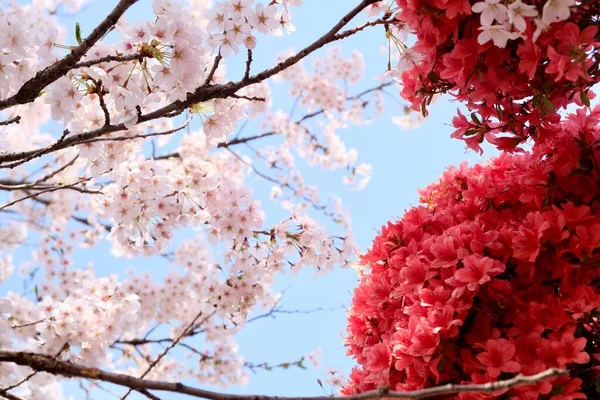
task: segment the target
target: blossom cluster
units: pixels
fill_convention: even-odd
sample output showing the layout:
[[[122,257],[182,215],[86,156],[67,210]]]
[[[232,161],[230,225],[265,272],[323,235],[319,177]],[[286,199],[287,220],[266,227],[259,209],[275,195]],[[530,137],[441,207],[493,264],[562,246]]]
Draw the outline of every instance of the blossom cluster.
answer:
[[[598,398],[595,383],[600,377],[599,319],[600,289],[598,281],[600,222],[598,211],[600,204],[600,147],[600,106],[592,110],[585,108],[570,115],[528,153],[517,155],[503,154],[485,163],[446,170],[439,182],[421,191],[420,206],[409,209],[401,219],[384,226],[369,251],[360,258],[361,282],[355,291],[348,315],[348,351],[361,365],[353,369],[343,393],[350,394],[385,386],[402,391],[449,383],[484,383],[521,374],[532,375],[551,367],[568,368],[569,375],[492,394],[460,394],[454,398],[471,399],[507,397],[515,399],[555,399]]]
[[[398,26],[415,34],[416,42],[409,48],[399,39],[395,40],[403,53],[394,74],[400,75],[403,97],[410,102],[413,110],[426,113],[432,98],[439,93],[448,93],[467,106],[474,116],[470,119],[460,115],[453,121],[456,130],[452,136],[465,140],[470,149],[481,150],[480,143],[487,140],[501,150],[512,151],[529,138],[537,139],[545,133],[539,127],[546,127],[561,120],[558,111],[572,104],[589,106],[594,95],[589,89],[600,79],[598,74],[600,39],[597,23],[598,3],[593,1],[557,0],[534,1],[526,0],[485,0],[474,2],[466,0],[396,0],[400,9],[396,15]]]
[[[45,68],[58,58],[54,51],[54,44],[59,42],[65,37],[65,32],[55,19],[43,13],[35,12],[32,6],[22,6],[13,2],[8,9],[0,9],[0,29],[3,33],[0,37],[0,98],[6,98],[13,94],[29,79],[35,75],[35,71]]]
[[[11,304],[10,321],[13,326],[19,327],[12,332],[27,340],[35,331],[36,343],[29,343],[35,350],[48,354],[60,353],[64,346],[68,346],[70,355],[89,365],[101,365],[106,359],[109,345],[134,327],[140,305],[139,298],[136,294],[123,293],[120,289],[116,277],[95,279],[91,269],[70,271],[61,285],[46,285],[47,290],[42,290],[39,295],[44,297],[35,305],[15,293],[10,293],[7,297]]]

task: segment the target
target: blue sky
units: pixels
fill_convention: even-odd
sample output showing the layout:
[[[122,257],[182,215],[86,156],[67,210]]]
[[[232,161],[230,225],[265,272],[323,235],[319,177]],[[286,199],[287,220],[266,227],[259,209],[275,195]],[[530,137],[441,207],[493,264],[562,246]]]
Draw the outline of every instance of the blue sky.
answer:
[[[318,169],[304,169],[307,183],[319,185],[322,195],[332,193],[341,196],[350,214],[359,250],[366,250],[378,229],[388,220],[401,217],[405,209],[418,203],[417,189],[438,178],[448,165],[457,165],[463,161],[474,163],[484,159],[477,154],[466,150],[462,142],[449,138],[452,131],[450,124],[458,105],[443,99],[431,107],[430,115],[418,129],[403,131],[391,122],[391,116],[402,114],[403,103],[399,101],[398,88],[392,87],[387,90],[393,96],[385,96],[386,106],[383,116],[371,125],[352,127],[340,132],[348,147],[354,147],[360,152],[359,160],[373,165],[373,176],[368,186],[362,192],[351,191],[341,183],[342,172],[323,172]],[[283,314],[274,319],[263,319],[249,324],[238,336],[240,352],[247,360],[255,363],[268,362],[275,364],[294,360],[319,347],[323,349],[324,355],[321,370],[290,369],[256,373],[247,386],[227,388],[228,392],[282,395],[318,395],[323,393],[316,380],[325,378],[324,367],[336,367],[346,375],[354,363],[345,353],[341,337],[345,330],[345,307],[349,305],[352,291],[357,282],[355,271],[347,269],[338,269],[324,276],[313,277],[314,270],[305,270],[293,277],[285,276],[278,280],[278,288],[287,288],[281,304],[287,310],[339,307],[333,311],[325,311],[309,314]],[[322,35],[348,11],[357,4],[359,0],[304,0],[305,5],[294,10],[293,20],[298,32],[278,38],[260,36],[254,56],[253,72],[271,66],[276,55],[291,47],[298,50]],[[386,70],[387,57],[379,53],[380,46],[387,45],[382,27],[374,27],[337,44],[348,57],[354,48],[363,52],[367,64],[365,78],[350,90],[352,94],[376,85],[372,78]],[[129,265],[140,270],[148,269],[160,277],[170,266],[159,258],[114,261],[107,257],[108,246],[104,244],[95,249],[77,252],[77,267],[84,267],[87,262],[94,261],[97,275],[124,271]],[[84,34],[92,29],[117,1],[97,0],[75,17],[61,16],[61,20],[73,33],[75,22],[80,22]],[[293,103],[287,92],[288,86],[284,84],[273,84],[274,105],[284,110],[290,110]],[[125,15],[130,22],[149,17],[151,0],[141,0]],[[280,211],[267,199],[269,184],[254,182],[256,196],[264,201],[267,215],[273,210],[275,216]],[[228,61],[228,77],[240,77],[243,73],[243,59]],[[251,124],[244,129],[246,134],[258,133],[258,126]],[[0,294],[15,287],[10,284],[0,288]],[[486,148],[485,159],[494,153]],[[325,54],[326,48],[316,52],[316,56]],[[163,394],[162,399],[178,398]],[[73,392],[77,400],[82,393]],[[355,23],[365,20],[363,15]],[[104,398],[101,391],[96,398]]]

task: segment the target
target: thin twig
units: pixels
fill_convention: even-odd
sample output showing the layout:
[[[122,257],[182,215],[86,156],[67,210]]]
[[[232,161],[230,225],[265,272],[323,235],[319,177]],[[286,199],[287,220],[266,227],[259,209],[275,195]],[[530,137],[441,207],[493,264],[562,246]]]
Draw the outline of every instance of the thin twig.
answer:
[[[247,49],[247,54],[246,67],[244,75],[243,80],[245,80],[249,79],[250,74],[251,64],[253,60],[253,54],[251,49]]]
[[[191,121],[192,117],[191,115],[183,124],[175,128],[166,131],[150,133],[146,134],[139,134],[130,136],[126,136],[105,138],[96,138],[81,142],[78,144],[83,144],[90,143],[106,141],[125,141],[135,139],[169,135],[185,129]]]
[[[11,325],[10,327],[13,329],[19,329],[36,325],[39,323],[43,322],[47,319],[41,319],[39,320],[27,323],[16,325]]]
[[[99,102],[105,118],[105,121],[104,126],[109,126],[111,125],[111,121],[110,114],[104,99],[104,95],[103,91],[102,80],[97,81],[97,85],[96,89],[99,100]]]
[[[1,392],[0,390],[0,398],[3,398],[9,400],[29,400],[24,398],[13,394],[8,392]]]
[[[114,62],[112,61],[121,62],[131,61],[135,60],[140,61],[145,57],[152,58],[150,54],[144,54],[134,53],[136,54],[122,55],[111,55],[95,59],[77,63],[73,67],[74,69],[86,67],[90,67],[95,65],[107,62]]]
[[[244,95],[232,94],[228,97],[239,99],[244,99],[250,101],[257,101],[264,102],[266,101],[264,97],[253,96],[253,97],[246,96]]]
[[[222,59],[220,52],[219,53],[215,58],[211,70],[210,70],[204,83],[204,87],[210,84],[216,71],[218,68],[219,64]]]
[[[26,196],[10,202],[0,207],[0,211],[4,209],[20,202],[46,193],[53,192],[59,190],[65,189],[84,190],[84,189],[77,188],[74,186],[83,183],[93,178],[91,177],[87,177],[75,182],[70,184],[51,187],[47,189]],[[94,193],[98,194],[102,192],[96,191],[93,192],[85,190],[86,193]]]
[[[74,162],[78,159],[79,155],[77,155],[70,161],[56,170],[53,171],[47,174],[33,182],[18,182],[6,180],[0,180],[0,190],[12,191],[16,190],[39,189],[45,189],[49,186],[45,186],[39,187],[42,183],[50,179],[67,168],[74,164]]]
[[[4,121],[0,121],[0,126],[3,126],[15,123],[18,124],[20,123],[21,118],[22,117],[18,115],[14,117]]]
[[[202,309],[196,316],[193,320],[181,333],[155,360],[151,363],[145,371],[139,378],[144,378],[160,361],[164,356],[180,342],[182,338],[186,336],[188,331],[194,326],[203,313]],[[131,392],[133,388],[130,388],[127,392],[120,400],[125,400]],[[203,322],[209,318],[215,313],[213,313],[205,318]]]

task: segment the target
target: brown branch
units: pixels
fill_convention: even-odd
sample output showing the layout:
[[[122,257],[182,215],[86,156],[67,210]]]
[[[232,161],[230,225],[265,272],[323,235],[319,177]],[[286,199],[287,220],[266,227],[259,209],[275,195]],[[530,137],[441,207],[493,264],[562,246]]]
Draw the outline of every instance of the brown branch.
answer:
[[[247,54],[246,67],[244,75],[243,80],[245,80],[249,79],[250,74],[251,64],[253,60],[253,54],[251,49],[247,49]]]
[[[369,27],[379,25],[384,25],[390,23],[389,19],[393,14],[388,14],[382,18],[372,21],[370,21],[355,28],[344,31],[335,35],[333,38],[334,41],[340,40],[350,36],[359,32]]]
[[[229,97],[237,99],[242,99],[250,101],[257,101],[264,102],[266,101],[264,97],[257,97],[255,96],[251,97],[243,95],[233,94],[229,96]]]
[[[148,391],[144,389],[137,389],[136,391],[140,393],[146,397],[152,400],[160,400],[160,398],[154,395]]]
[[[184,394],[194,397],[213,400],[371,400],[385,398],[410,399],[424,399],[436,396],[461,393],[492,393],[499,390],[509,389],[518,386],[536,384],[544,380],[569,375],[565,369],[552,368],[538,374],[530,376],[517,375],[513,378],[501,381],[478,384],[452,384],[406,392],[390,391],[388,387],[343,397],[317,396],[311,397],[283,397],[271,396],[226,394],[193,387],[180,383],[140,379],[129,375],[110,372],[98,369],[81,366],[46,355],[6,349],[0,349],[0,362],[11,362],[23,366],[28,366],[34,370],[67,377],[83,378],[107,382],[137,390],[153,390]]]
[[[55,176],[69,167],[78,159],[79,155],[77,155],[70,161],[64,165],[57,169],[32,182],[20,182],[8,180],[0,180],[0,190],[13,191],[13,190],[40,189],[39,185]],[[47,186],[42,186],[41,189],[49,188]]]
[[[76,191],[80,193],[89,194],[100,194],[100,191],[86,189],[79,187],[73,185],[75,184],[64,185],[58,184],[54,185],[50,184],[44,184],[24,183],[7,180],[0,180],[0,190],[5,191],[25,191],[29,194],[29,191],[35,191],[37,190],[46,192],[49,189],[55,189],[59,190],[61,189],[72,190]],[[34,197],[42,193],[33,193]]]
[[[164,349],[164,350],[148,367],[145,371],[139,378],[144,378],[158,363],[162,358],[180,342],[183,337],[187,335],[187,333],[196,323],[203,313],[203,311],[200,311],[193,320],[182,332],[168,347]],[[130,393],[131,393],[132,389],[130,389],[120,400],[125,400]],[[214,312],[202,321],[204,322],[214,314]]]
[[[2,110],[16,105],[29,103],[35,100],[43,89],[69,72],[87,52],[91,48],[113,27],[128,8],[139,0],[120,0],[116,6],[96,28],[78,46],[73,48],[69,54],[57,62],[40,71],[23,85],[16,94],[4,100],[0,100],[0,110]]]
[[[47,319],[41,319],[39,320],[27,323],[16,325],[11,325],[10,327],[13,329],[19,329],[36,325],[39,323],[43,322]]]
[[[73,220],[89,227],[93,227],[93,225],[84,218],[73,215],[71,217]],[[47,200],[34,197],[32,200],[35,202],[42,204],[47,206],[53,203]],[[98,223],[103,227],[105,231],[109,232],[112,230],[112,226],[107,224],[102,223]],[[2,210],[5,211],[9,211],[7,210]]]
[[[99,102],[105,118],[105,121],[104,126],[109,126],[111,125],[111,121],[110,114],[107,107],[106,102],[105,104],[102,82],[100,79],[97,83],[96,87],[97,93],[99,100]]]
[[[70,189],[75,190],[86,193],[102,193],[98,191],[91,191],[79,188],[75,186],[81,183],[83,183],[93,178],[87,177],[70,184],[50,187],[39,192],[37,192],[7,203],[0,207],[0,211],[6,208],[28,199],[47,193],[52,192],[59,190],[66,189]]]
[[[123,62],[136,60],[137,61],[141,61],[144,57],[151,58],[151,54],[144,55],[137,53],[133,54],[125,55],[111,55],[87,61],[77,63],[73,67],[74,69],[86,67],[90,67],[95,65],[107,62],[112,62],[114,61],[119,62]]]
[[[219,64],[222,59],[220,52],[219,52],[215,58],[211,70],[210,70],[204,83],[204,86],[210,85],[215,73],[218,68]]]
[[[18,115],[14,117],[4,121],[0,121],[0,126],[4,126],[15,123],[18,124],[20,123],[21,118],[22,117]]]
[[[250,142],[259,139],[279,134],[279,132],[273,131],[263,133],[242,138],[236,138],[226,142],[222,142],[218,144],[217,148],[227,148],[239,144]],[[365,90],[355,95],[347,97],[346,100],[349,101],[358,99],[370,93],[381,90],[393,84],[395,82],[388,81],[380,84],[374,87]],[[309,119],[313,118],[326,112],[326,109],[320,109],[316,111],[305,115],[294,122],[295,124],[299,124]],[[152,158],[156,160],[160,160],[174,158],[180,158],[180,153],[175,152]]]
[[[14,168],[29,161],[42,156],[43,155],[59,149],[70,133],[69,129],[65,129],[58,140],[53,144],[43,148],[32,151],[28,151],[20,153],[25,157],[19,157],[13,159],[15,160],[19,160],[7,165],[0,166],[0,168]],[[13,161],[12,159],[8,161]]]
[[[18,382],[2,388],[0,388],[0,394],[6,394],[10,393],[8,391],[18,387],[25,383],[35,376],[39,371],[35,370],[29,374],[24,378]],[[59,357],[68,346],[66,344],[61,347],[61,349],[55,354],[55,358]]]
[[[139,113],[137,124],[172,115],[177,115],[187,108],[194,104],[218,98],[226,98],[230,97],[243,88],[253,84],[261,82],[288,68],[325,45],[341,38],[336,34],[349,22],[364,9],[379,0],[363,0],[349,12],[325,34],[295,55],[290,57],[274,66],[248,78],[235,82],[230,82],[220,85],[211,85],[210,81],[218,66],[219,55],[215,58],[215,62],[204,84],[196,89],[193,93],[188,93],[184,101],[178,100],[147,114]],[[75,145],[82,141],[93,139],[109,133],[128,129],[122,122],[121,124],[105,126],[95,130],[74,135],[64,140],[37,150],[6,154],[0,155],[0,163],[19,161],[18,163],[0,166],[0,168],[11,168],[48,153]],[[18,103],[11,98],[0,102],[0,106],[9,107]],[[122,0],[111,15],[124,3],[133,3],[138,0]],[[89,37],[83,44],[87,42]]]
[[[13,394],[9,392],[1,392],[0,390],[0,398],[3,398],[9,400],[29,400],[24,398]]]
[[[275,318],[275,314],[310,314],[322,311],[333,311],[339,308],[319,308],[304,310],[288,310],[280,308],[278,302],[267,312],[248,319],[246,324],[262,319],[270,317]],[[118,341],[114,342],[114,344],[121,344],[135,346],[154,343],[158,344],[165,343],[171,343],[174,339],[169,338],[155,339],[148,339],[148,332],[144,338]],[[199,327],[193,327],[195,328],[186,334],[186,337],[192,337],[203,332],[202,330],[195,330]],[[185,347],[183,341],[178,344]]]
[[[81,142],[77,144],[93,143],[95,142],[110,141],[125,141],[135,139],[169,135],[175,133],[184,129],[188,126],[191,121],[192,117],[190,116],[183,124],[175,128],[166,131],[150,133],[146,134],[139,134],[131,136],[126,136],[107,138],[96,138]]]

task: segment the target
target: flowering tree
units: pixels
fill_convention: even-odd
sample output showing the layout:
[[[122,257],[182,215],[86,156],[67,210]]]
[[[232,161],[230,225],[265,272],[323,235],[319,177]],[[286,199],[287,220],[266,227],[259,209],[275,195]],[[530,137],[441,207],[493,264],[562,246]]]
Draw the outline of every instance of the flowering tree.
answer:
[[[344,169],[344,183],[359,189],[369,181],[370,165],[359,162],[357,150],[345,146],[337,132],[349,124],[367,124],[382,108],[381,90],[391,83],[378,83],[359,93],[351,86],[361,78],[363,59],[359,52],[346,56],[333,47],[308,70],[301,62],[317,49],[384,23],[392,16],[375,8],[363,25],[353,21],[375,1],[367,0],[349,4],[347,14],[301,51],[281,55],[271,68],[259,70],[252,55],[262,36],[292,33],[291,15],[299,0],[264,2],[248,0],[224,1],[211,5],[209,1],[120,0],[96,26],[62,27],[54,14],[77,11],[86,1],[35,1],[29,7],[12,3],[0,11],[0,156],[2,204],[0,283],[21,271],[25,292],[3,291],[0,306],[0,398],[62,399],[61,376],[78,379],[87,391],[99,380],[120,384],[136,394],[156,398],[145,384],[156,379],[166,384],[192,378],[196,383],[227,385],[244,383],[250,368],[270,365],[248,365],[237,353],[235,334],[244,328],[252,311],[265,307],[268,315],[278,311],[279,294],[272,289],[275,276],[310,266],[321,272],[349,262],[354,248],[348,219],[339,198],[324,199],[317,188],[304,181],[298,161],[327,170]],[[134,271],[127,276],[108,276],[101,267],[107,260],[74,261],[75,248],[96,246],[107,239],[113,256],[123,258],[159,256],[172,265],[164,280]],[[281,205],[282,222],[266,225],[266,210],[252,190],[255,177],[272,184],[271,196]],[[270,83],[286,82],[297,100],[296,117],[271,106]],[[12,255],[34,239],[39,240],[28,262],[16,266]],[[239,53],[243,56],[243,75],[234,77],[226,75],[227,61]],[[131,24],[128,9],[135,4],[152,11],[151,19]],[[244,133],[243,122],[256,118],[264,131]],[[176,231],[194,227],[197,236],[174,242]],[[310,355],[284,365],[302,365],[317,358]],[[119,372],[119,380],[103,376],[100,369]],[[329,219],[337,228],[327,230],[321,222]],[[185,393],[186,389],[172,386],[166,390]]]
[[[448,92],[472,111],[469,119],[460,111],[453,121],[455,137],[465,140],[470,148],[481,151],[480,144],[485,140],[506,152],[484,164],[449,169],[439,181],[421,192],[421,206],[409,209],[401,220],[386,224],[360,262],[362,281],[355,291],[348,319],[347,347],[360,365],[354,369],[342,393],[350,395],[384,386],[401,392],[450,383],[484,383],[561,368],[566,375],[524,386],[500,389],[490,395],[465,393],[458,398],[567,399],[600,397],[600,360],[598,316],[600,297],[598,258],[600,245],[598,203],[600,107],[590,107],[600,65],[598,20],[600,12],[599,2],[566,0],[530,1],[425,1],[397,0],[399,23],[416,35],[416,43],[402,54],[399,69],[388,72],[403,81],[402,95],[424,113],[434,95]],[[570,115],[559,112],[571,104],[581,107]],[[523,143],[531,146],[531,151],[517,156],[508,153],[522,152]]]
[[[28,263],[20,265],[25,292],[10,291],[0,301],[0,397],[11,399],[61,399],[63,378],[76,379],[86,392],[100,381],[125,387],[120,399],[132,395],[155,399],[160,391],[218,400],[267,399],[263,396],[233,396],[181,384],[184,379],[223,386],[245,382],[248,366],[238,354],[234,335],[253,319],[251,313],[261,307],[276,313],[279,296],[272,288],[275,276],[311,266],[322,272],[350,263],[354,246],[348,218],[338,197],[324,202],[317,188],[305,182],[297,163],[348,171],[343,182],[360,190],[369,181],[370,165],[358,161],[358,152],[344,144],[337,132],[349,124],[364,125],[382,110],[382,90],[400,80],[404,97],[423,115],[436,94],[450,92],[476,111],[470,121],[459,114],[456,137],[465,137],[474,149],[484,138],[510,151],[531,136],[541,143],[529,157],[500,157],[497,168],[462,170],[465,182],[488,180],[484,199],[501,183],[511,185],[500,202],[483,211],[478,197],[465,207],[453,204],[458,188],[443,182],[430,201],[448,214],[431,227],[415,227],[421,236],[404,244],[412,251],[433,243],[447,230],[456,230],[457,255],[434,267],[437,258],[418,258],[419,272],[408,272],[408,259],[398,261],[395,279],[373,291],[372,277],[383,275],[375,267],[359,287],[370,300],[363,305],[356,295],[348,344],[366,370],[354,374],[344,393],[364,392],[357,399],[382,397],[422,398],[460,392],[550,393],[559,383],[566,398],[590,392],[583,380],[593,375],[595,350],[587,347],[599,328],[592,319],[596,294],[592,274],[570,264],[593,261],[595,188],[578,184],[595,181],[592,168],[580,169],[595,161],[595,138],[573,142],[576,123],[560,125],[556,110],[572,101],[588,106],[596,75],[597,13],[593,2],[584,2],[571,13],[569,1],[500,4],[497,0],[472,5],[468,0],[418,2],[398,1],[398,7],[376,0],[359,0],[321,36],[300,51],[283,54],[270,68],[258,69],[253,55],[262,35],[282,36],[295,30],[290,17],[302,0],[231,0],[212,3],[205,0],[120,0],[95,27],[76,24],[71,36],[54,16],[65,9],[75,14],[87,0],[34,0],[32,5],[11,4],[0,10],[0,189],[3,193],[0,283],[16,273],[13,257],[32,238],[40,239]],[[308,70],[302,61],[316,50],[379,25],[391,44],[384,81],[358,93],[351,88],[361,77],[364,60],[358,51],[347,57],[333,47]],[[74,262],[75,248],[96,246],[107,239],[113,256],[123,258],[161,257],[173,267],[163,280],[132,271],[127,278],[103,275],[102,267]],[[286,216],[276,225],[267,225],[265,209],[254,193],[250,178],[266,180]],[[304,114],[299,118],[271,107],[270,84],[286,81]],[[548,351],[529,363],[515,358],[517,339]],[[389,309],[379,294],[407,307],[373,328],[372,313]],[[127,14],[136,2],[152,10],[152,18],[131,24]],[[410,296],[428,291],[447,306],[423,305]],[[411,394],[391,392],[462,380],[476,384],[428,388]],[[488,321],[483,316],[500,299],[509,312]],[[408,128],[422,121],[407,110],[395,121]],[[245,122],[254,119],[262,123],[263,132],[244,134]],[[174,241],[175,233],[194,227],[197,237]],[[435,214],[431,208],[417,210],[413,225]],[[242,56],[243,73],[233,78],[227,71]],[[547,319],[534,326],[524,316],[534,310]],[[383,253],[371,250],[362,263],[384,261]],[[557,186],[552,196],[534,188],[541,182]],[[563,262],[560,276],[546,266],[549,259]],[[403,36],[415,31],[418,41],[409,50]],[[590,151],[551,153],[556,145]],[[483,351],[469,355],[462,350],[481,342]],[[598,116],[581,114],[592,132]],[[522,230],[523,239],[515,245],[506,236]],[[281,366],[298,365],[318,357],[313,354]],[[475,28],[482,31],[475,47],[468,34]],[[407,343],[421,336],[419,355]],[[436,314],[426,318],[411,302]],[[568,377],[562,366],[580,364]],[[325,229],[322,219],[333,221],[338,228]],[[369,17],[363,24],[354,21],[361,12]],[[508,324],[521,318],[525,322],[511,330]],[[400,334],[406,349],[392,344]],[[524,295],[533,290],[536,294],[523,305]],[[463,356],[469,365],[454,365]],[[497,134],[511,132],[508,142]],[[483,310],[474,317],[475,303]]]

